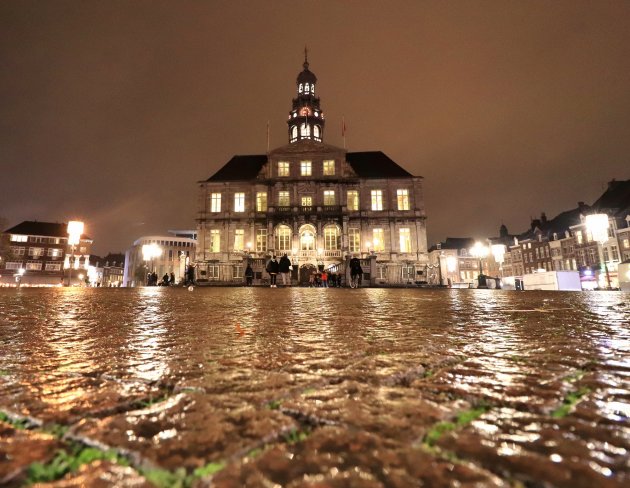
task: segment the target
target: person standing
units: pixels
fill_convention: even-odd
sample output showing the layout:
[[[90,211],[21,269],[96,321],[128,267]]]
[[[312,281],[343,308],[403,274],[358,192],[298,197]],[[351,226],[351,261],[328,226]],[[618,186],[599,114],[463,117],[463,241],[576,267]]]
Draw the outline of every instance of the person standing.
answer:
[[[162,286],[169,286],[170,278],[168,273],[165,273],[165,274],[162,279]]]
[[[328,288],[328,274],[326,270],[324,270],[321,275],[322,285],[322,287],[327,288]]]
[[[176,285],[175,284],[175,276],[173,272],[171,272],[170,275],[170,283],[168,283],[172,286]]]
[[[279,271],[282,278],[282,282],[283,286],[287,286],[287,281],[289,285],[291,284],[290,277],[291,266],[291,262],[286,253],[284,253],[279,262]]]
[[[276,281],[279,270],[279,264],[275,255],[270,259],[267,265],[266,270],[270,276],[270,288],[277,288]]]
[[[360,286],[361,276],[363,273],[361,266],[360,261],[356,255],[350,260],[349,267],[350,267],[351,281],[351,287],[356,288]]]
[[[246,286],[252,286],[254,273],[250,263],[248,263],[245,272]]]

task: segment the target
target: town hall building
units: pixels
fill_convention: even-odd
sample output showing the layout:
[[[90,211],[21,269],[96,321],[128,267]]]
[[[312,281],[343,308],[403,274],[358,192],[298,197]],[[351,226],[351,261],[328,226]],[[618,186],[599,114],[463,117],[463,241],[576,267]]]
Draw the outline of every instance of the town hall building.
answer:
[[[316,91],[317,80],[306,59],[296,81],[297,93],[288,116],[288,144],[261,155],[235,156],[207,180],[199,182],[197,225],[196,277],[199,282],[242,283],[244,270],[248,262],[254,266],[255,284],[266,283],[265,264],[271,256],[289,255],[293,266],[293,284],[305,283],[314,269],[346,274],[346,264],[354,255],[362,259],[365,285],[417,284],[426,281],[428,258],[422,177],[412,175],[381,151],[353,152],[324,143],[325,119]]]

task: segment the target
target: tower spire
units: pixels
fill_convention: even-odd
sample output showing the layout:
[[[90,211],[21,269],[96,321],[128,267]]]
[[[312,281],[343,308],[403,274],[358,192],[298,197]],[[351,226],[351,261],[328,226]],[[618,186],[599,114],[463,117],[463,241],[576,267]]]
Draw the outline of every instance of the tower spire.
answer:
[[[304,69],[307,70],[309,66],[308,59],[308,51],[306,43],[305,46],[304,50],[305,60],[303,64]]]
[[[291,143],[306,139],[318,142],[323,142],[323,132],[325,123],[324,116],[320,107],[320,99],[315,95],[317,79],[315,75],[309,70],[308,53],[308,48],[305,44],[304,51],[304,57],[303,70],[299,73],[296,81],[297,97],[292,100],[292,108],[288,118],[289,142]]]

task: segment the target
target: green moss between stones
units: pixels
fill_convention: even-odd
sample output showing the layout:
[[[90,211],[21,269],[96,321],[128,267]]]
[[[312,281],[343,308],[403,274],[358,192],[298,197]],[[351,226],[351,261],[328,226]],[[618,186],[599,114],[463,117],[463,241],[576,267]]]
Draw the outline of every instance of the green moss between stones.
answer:
[[[436,424],[428,431],[423,440],[423,444],[429,447],[433,447],[438,440],[446,433],[455,430],[464,426],[476,419],[489,410],[488,405],[480,405],[474,408],[458,413],[454,421],[447,421],[439,422]]]
[[[580,401],[582,397],[589,393],[591,390],[586,387],[582,387],[577,390],[570,392],[566,395],[561,406],[554,410],[550,415],[554,418],[562,418],[568,415],[576,404]]]

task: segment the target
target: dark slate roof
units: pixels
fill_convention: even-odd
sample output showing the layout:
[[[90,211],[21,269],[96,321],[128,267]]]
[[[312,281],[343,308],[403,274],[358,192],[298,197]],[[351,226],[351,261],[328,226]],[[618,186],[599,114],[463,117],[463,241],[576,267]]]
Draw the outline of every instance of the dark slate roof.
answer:
[[[346,159],[358,176],[362,178],[405,178],[412,177],[412,175],[396,163],[381,151],[369,151],[367,152],[350,152],[346,154]]]
[[[462,238],[457,238],[447,237],[446,240],[440,243],[440,249],[446,250],[450,250],[469,249],[474,246],[475,242],[473,238],[468,237]],[[438,249],[436,244],[429,249],[429,251],[433,251]]]
[[[236,155],[230,159],[227,163],[206,181],[241,181],[252,180],[256,178],[263,166],[267,161],[267,155],[246,155],[242,156]]]
[[[617,181],[613,180],[608,183],[608,188],[593,205],[594,210],[608,213],[614,215],[621,213],[625,214],[630,208],[630,180],[622,181]],[[624,217],[626,215],[619,215],[620,217]]]
[[[46,236],[51,237],[68,237],[67,228],[67,223],[56,223],[32,221],[23,221],[23,222],[5,231],[6,233],[22,235]]]
[[[539,233],[551,240],[555,232],[561,239],[567,230],[572,226],[581,223],[580,215],[588,213],[592,208],[587,205],[580,204],[577,208],[560,213],[552,219],[545,222],[538,220],[533,223],[531,228],[518,236],[519,240],[530,239],[537,239],[537,234]]]

